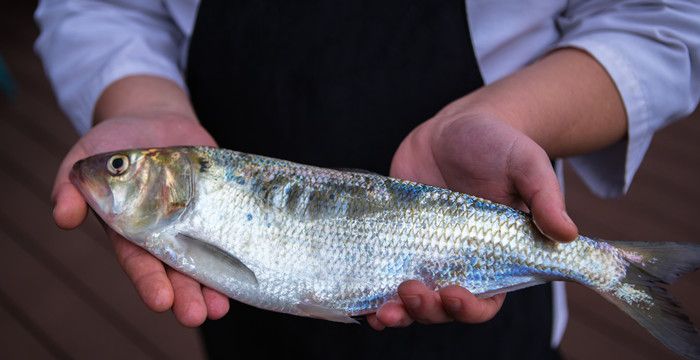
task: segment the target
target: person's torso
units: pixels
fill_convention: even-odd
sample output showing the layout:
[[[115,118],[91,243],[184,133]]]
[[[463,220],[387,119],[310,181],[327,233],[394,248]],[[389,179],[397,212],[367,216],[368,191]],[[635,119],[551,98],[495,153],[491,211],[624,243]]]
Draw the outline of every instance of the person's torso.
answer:
[[[483,85],[471,44],[464,1],[342,1],[316,0],[297,3],[280,0],[205,0],[202,4],[190,47],[187,78],[194,107],[200,120],[222,147],[326,167],[360,168],[386,174],[397,146],[412,129],[432,116],[445,105]],[[205,338],[211,355],[218,357],[223,351],[252,350],[261,355],[282,352],[311,358],[390,357],[486,357],[508,358],[514,354],[535,358],[553,356],[549,346],[551,319],[550,287],[544,286],[524,290],[510,295],[497,317],[483,325],[449,324],[411,327],[376,332],[367,325],[353,326],[268,312],[232,302],[230,314],[223,320],[207,323],[204,327]],[[259,348],[260,338],[271,342],[270,348]]]

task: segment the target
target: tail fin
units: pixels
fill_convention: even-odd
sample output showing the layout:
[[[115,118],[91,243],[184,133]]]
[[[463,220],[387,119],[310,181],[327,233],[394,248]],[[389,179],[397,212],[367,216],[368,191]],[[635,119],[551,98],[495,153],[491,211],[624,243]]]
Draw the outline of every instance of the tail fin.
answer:
[[[700,268],[700,244],[628,242],[611,242],[609,243],[622,251],[623,255],[630,264],[623,283],[617,291],[603,295],[633,318],[664,344],[677,353],[689,359],[700,359],[700,337],[693,325],[677,303],[663,286],[663,284],[670,284],[683,274]]]

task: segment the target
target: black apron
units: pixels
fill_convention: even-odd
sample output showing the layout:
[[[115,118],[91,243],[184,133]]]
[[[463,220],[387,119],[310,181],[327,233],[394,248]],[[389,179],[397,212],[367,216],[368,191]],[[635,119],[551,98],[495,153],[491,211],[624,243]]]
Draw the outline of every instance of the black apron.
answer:
[[[483,85],[470,41],[464,0],[393,0],[202,0],[189,51],[187,81],[194,107],[200,120],[222,147],[325,167],[360,168],[387,175],[393,154],[404,137],[414,128],[452,101],[467,94]],[[545,359],[557,356],[550,348],[552,321],[551,286],[535,287],[509,294],[502,309],[493,320],[479,326],[454,323],[435,325],[412,324],[409,328],[374,331],[367,324],[349,325],[264,311],[233,301],[228,315],[222,320],[206,322],[202,328],[207,349],[212,358],[231,358],[245,354],[300,356],[304,358],[438,358]]]

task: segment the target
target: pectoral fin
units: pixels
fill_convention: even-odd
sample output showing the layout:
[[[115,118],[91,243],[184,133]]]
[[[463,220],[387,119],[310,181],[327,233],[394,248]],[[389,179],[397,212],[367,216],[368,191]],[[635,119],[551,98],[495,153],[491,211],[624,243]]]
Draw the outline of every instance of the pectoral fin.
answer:
[[[332,309],[319,305],[311,303],[300,303],[296,305],[298,309],[302,312],[307,316],[315,318],[344,323],[352,323],[359,324],[359,322],[346,314],[342,311],[336,309]]]
[[[191,236],[179,232],[176,236],[176,240],[180,242],[180,246],[186,252],[187,256],[194,260],[200,266],[206,266],[218,273],[229,274],[239,280],[257,286],[259,282],[254,272],[235,256],[216,246]]]

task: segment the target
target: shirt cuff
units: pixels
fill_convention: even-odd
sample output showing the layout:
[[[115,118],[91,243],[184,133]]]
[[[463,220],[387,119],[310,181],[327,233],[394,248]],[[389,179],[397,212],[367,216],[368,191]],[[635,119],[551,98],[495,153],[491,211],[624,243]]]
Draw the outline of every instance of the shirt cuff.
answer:
[[[614,82],[623,101],[627,116],[628,133],[626,138],[614,144],[600,150],[587,154],[568,158],[569,162],[592,192],[601,197],[614,197],[619,196],[627,192],[646,152],[651,142],[653,131],[649,128],[650,112],[648,98],[644,88],[627,56],[605,40],[603,36],[599,41],[594,33],[586,37],[568,40],[558,43],[556,48],[572,47],[585,51],[595,58],[605,69]]]
[[[67,109],[71,118],[74,119],[74,124],[77,130],[81,135],[90,130],[92,126],[94,109],[99,97],[109,85],[119,80],[130,76],[143,75],[154,76],[164,78],[173,81],[186,91],[186,87],[181,73],[169,63],[165,62],[161,64],[155,64],[151,61],[142,61],[132,58],[127,62],[112,61],[92,80],[88,83],[87,87],[91,91],[84,91],[78,99],[75,108],[71,110]]]

